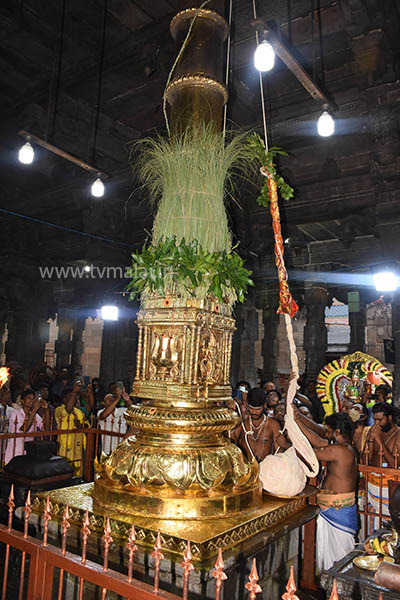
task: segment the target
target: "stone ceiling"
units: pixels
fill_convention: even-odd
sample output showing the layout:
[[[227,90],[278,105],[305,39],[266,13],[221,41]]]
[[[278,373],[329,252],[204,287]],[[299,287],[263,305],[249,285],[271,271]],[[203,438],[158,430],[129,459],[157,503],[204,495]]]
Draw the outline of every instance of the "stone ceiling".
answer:
[[[182,3],[177,0],[108,0],[99,121],[95,152],[93,147],[104,9],[103,0],[65,0],[64,38],[60,36],[63,0],[3,0],[0,5],[0,204],[2,225],[0,247],[2,278],[0,293],[12,303],[26,299],[33,286],[38,304],[42,296],[48,298],[46,311],[56,310],[58,302],[90,304],[93,296],[124,287],[118,283],[85,281],[49,282],[39,280],[38,265],[128,265],[130,252],[144,244],[152,225],[152,211],[139,192],[127,158],[126,145],[155,128],[164,129],[161,101],[163,89],[176,52],[168,25]],[[284,147],[293,155],[282,163],[283,172],[296,191],[295,199],[281,206],[289,266],[297,270],[350,271],[400,256],[400,167],[399,148],[400,65],[399,10],[397,0],[265,0],[259,3],[262,14],[336,105],[337,134],[328,140],[316,136],[316,122],[321,110],[282,63],[264,77],[270,142]],[[257,75],[251,63],[255,37],[251,25],[251,1],[234,1],[229,119],[242,129],[260,128],[262,120]],[[270,280],[273,266],[270,216],[255,203],[256,189],[241,190],[230,208],[232,229],[260,282]],[[105,197],[97,200],[90,196],[91,178],[83,170],[37,146],[34,164],[27,167],[16,161],[23,128],[110,174]],[[61,43],[63,48],[57,85],[57,68]],[[13,284],[21,279],[21,288]]]

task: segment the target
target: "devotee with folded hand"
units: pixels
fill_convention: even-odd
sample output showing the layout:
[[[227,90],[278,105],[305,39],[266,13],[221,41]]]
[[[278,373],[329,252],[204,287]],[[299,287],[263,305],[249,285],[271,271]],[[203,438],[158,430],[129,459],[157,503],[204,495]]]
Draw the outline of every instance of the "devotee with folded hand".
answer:
[[[98,411],[97,415],[99,428],[107,432],[112,432],[125,434],[127,430],[126,422],[124,417],[127,407],[131,406],[132,402],[128,394],[125,391],[122,395],[125,402],[125,407],[118,406],[120,398],[116,398],[110,393],[104,397],[104,408]],[[102,451],[106,454],[110,454],[123,438],[118,436],[111,436],[103,433],[101,437],[102,443]]]
[[[56,409],[56,416],[57,428],[63,430],[67,431],[67,433],[59,434],[58,438],[59,446],[58,454],[68,460],[74,468],[74,476],[81,476],[83,472],[83,454],[86,444],[86,440],[85,433],[70,432],[72,430],[81,428],[88,424],[85,420],[85,415],[80,409],[76,407],[77,393],[72,390],[65,389],[62,393],[63,404]]]
[[[22,392],[21,397],[22,408],[13,408],[9,414],[8,433],[19,433],[23,432],[28,433],[36,431],[48,430],[50,421],[48,404],[45,400],[37,398],[33,389],[27,388]],[[28,436],[8,439],[5,455],[5,465],[15,456],[24,455],[24,443],[33,439],[33,436]],[[43,419],[38,413],[41,407],[44,411],[44,415]]]

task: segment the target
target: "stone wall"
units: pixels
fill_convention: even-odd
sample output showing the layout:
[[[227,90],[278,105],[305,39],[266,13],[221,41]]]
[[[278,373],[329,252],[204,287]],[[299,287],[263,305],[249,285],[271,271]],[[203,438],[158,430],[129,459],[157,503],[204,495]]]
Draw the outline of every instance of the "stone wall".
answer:
[[[378,301],[372,303],[367,306],[366,316],[367,320],[366,337],[366,352],[379,360],[391,371],[393,371],[393,364],[385,363],[384,346],[383,339],[392,339],[392,309],[391,304],[386,304]]]
[[[100,368],[101,346],[104,322],[101,318],[97,317],[93,319],[89,317],[85,322],[85,326],[83,334],[83,338],[84,348],[82,356],[82,361],[83,375],[91,378],[99,376]]]

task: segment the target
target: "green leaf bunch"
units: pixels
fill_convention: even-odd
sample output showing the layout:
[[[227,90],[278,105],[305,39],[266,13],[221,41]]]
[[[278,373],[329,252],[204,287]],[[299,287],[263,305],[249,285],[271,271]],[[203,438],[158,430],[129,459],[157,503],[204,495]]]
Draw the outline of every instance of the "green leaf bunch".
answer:
[[[294,191],[293,189],[276,170],[275,161],[276,156],[283,156],[287,158],[288,154],[282,147],[272,147],[266,152],[264,141],[257,133],[254,133],[249,136],[247,143],[247,147],[250,155],[260,163],[260,165],[266,168],[268,174],[273,176],[277,185],[281,197],[285,200],[289,200],[294,197]],[[257,203],[262,206],[269,206],[269,197],[268,184],[265,178],[259,195],[257,199]]]
[[[156,293],[162,296],[169,294],[175,294],[185,297],[192,297],[203,298],[211,294],[221,302],[232,303],[237,300],[244,303],[247,287],[254,285],[250,277],[251,272],[244,267],[243,260],[235,250],[212,252],[204,249],[196,239],[187,242],[183,239],[177,240],[174,235],[144,248],[139,252],[132,254],[132,279],[126,288],[130,295],[130,300],[142,293]]]

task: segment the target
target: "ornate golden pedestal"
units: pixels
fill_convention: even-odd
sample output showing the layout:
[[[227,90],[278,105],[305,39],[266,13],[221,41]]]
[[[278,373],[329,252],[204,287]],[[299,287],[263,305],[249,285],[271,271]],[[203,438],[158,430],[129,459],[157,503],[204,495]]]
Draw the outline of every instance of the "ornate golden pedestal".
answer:
[[[145,399],[140,406],[133,406],[126,412],[126,419],[130,427],[137,429],[136,439],[130,438],[122,442],[109,457],[96,464],[94,500],[101,508],[131,515],[170,520],[211,519],[235,515],[261,506],[261,484],[258,478],[258,465],[255,460],[249,464],[240,450],[224,434],[238,423],[238,415],[222,404],[232,396],[229,381],[230,354],[234,324],[229,307],[209,298],[189,300],[174,296],[162,297],[153,295],[144,299],[138,317],[139,334],[136,379],[134,385],[134,394]]]
[[[203,565],[209,561],[215,561],[219,546],[224,551],[237,546],[261,532],[265,532],[267,541],[269,530],[272,535],[277,527],[282,531],[293,515],[298,515],[299,519],[308,520],[314,516],[315,507],[307,506],[307,496],[315,494],[315,488],[308,487],[301,496],[287,500],[276,498],[263,494],[260,507],[249,511],[244,511],[237,515],[227,516],[210,520],[183,520],[154,518],[124,514],[100,507],[93,501],[93,483],[90,483],[37,494],[32,506],[34,513],[43,514],[47,495],[50,499],[52,520],[62,522],[66,503],[69,507],[70,521],[77,529],[81,528],[86,510],[89,511],[91,531],[100,537],[104,532],[105,516],[110,516],[111,525],[114,542],[124,544],[128,539],[132,523],[136,527],[136,542],[142,550],[153,551],[158,529],[161,533],[163,552],[168,558],[181,560],[188,540],[191,540],[191,550],[194,562]]]

